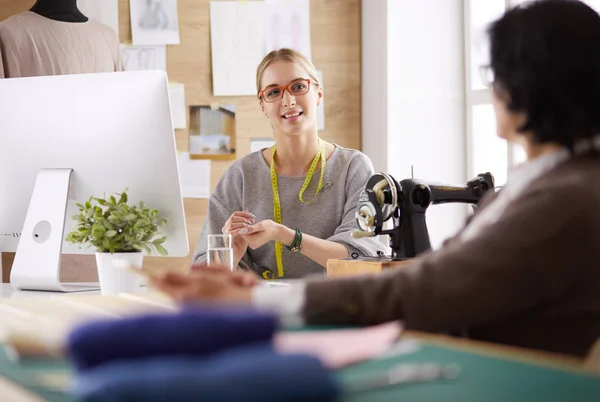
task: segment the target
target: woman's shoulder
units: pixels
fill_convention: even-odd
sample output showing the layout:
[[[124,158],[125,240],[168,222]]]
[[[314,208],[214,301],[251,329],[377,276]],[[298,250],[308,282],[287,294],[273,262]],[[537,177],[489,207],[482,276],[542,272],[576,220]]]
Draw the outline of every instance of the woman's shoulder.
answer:
[[[529,193],[543,193],[548,195],[548,199],[558,203],[564,203],[566,199],[570,199],[580,205],[587,202],[590,202],[600,206],[600,185],[597,178],[600,173],[600,158],[593,156],[586,156],[572,158],[545,173],[532,183],[524,193],[526,195]]]
[[[343,147],[335,143],[335,150],[331,157],[335,156],[334,161],[339,164],[348,166],[353,165],[360,167],[368,167],[373,170],[373,165],[371,159],[365,154],[359,150],[350,148]]]

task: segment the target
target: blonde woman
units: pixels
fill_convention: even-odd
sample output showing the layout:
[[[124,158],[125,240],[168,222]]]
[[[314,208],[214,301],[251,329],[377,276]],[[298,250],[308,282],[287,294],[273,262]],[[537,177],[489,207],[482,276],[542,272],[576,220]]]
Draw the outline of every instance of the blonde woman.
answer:
[[[275,139],[275,146],[248,155],[237,161],[227,170],[210,198],[208,211],[194,256],[195,261],[205,261],[207,235],[218,233],[232,234],[234,246],[234,267],[253,271],[264,279],[299,278],[310,274],[323,273],[327,259],[375,255],[386,248],[376,239],[353,239],[350,234],[354,229],[354,212],[360,193],[373,172],[372,161],[363,153],[327,142],[319,138],[317,127],[317,108],[323,98],[323,89],[319,83],[314,65],[300,53],[289,49],[279,49],[268,54],[258,66],[256,79],[258,103],[264,116],[270,121]]]

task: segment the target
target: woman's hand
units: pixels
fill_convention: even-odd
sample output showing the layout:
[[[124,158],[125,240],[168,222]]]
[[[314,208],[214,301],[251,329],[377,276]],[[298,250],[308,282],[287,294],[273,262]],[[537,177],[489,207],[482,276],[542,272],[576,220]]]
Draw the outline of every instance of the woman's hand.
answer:
[[[272,220],[268,219],[259,222],[254,225],[246,227],[239,232],[240,236],[244,238],[250,248],[255,249],[271,241],[279,241],[287,245],[292,244],[295,234],[295,232],[283,225],[277,223]]]
[[[225,223],[222,229],[222,234],[230,234],[232,237],[234,260],[234,267],[237,266],[240,260],[247,250],[248,243],[243,237],[239,235],[240,231],[253,225],[255,216],[247,211],[235,211]]]
[[[179,303],[198,302],[204,301],[209,302],[221,301],[222,302],[232,302],[251,305],[252,297],[252,289],[258,282],[257,277],[252,278],[245,272],[231,272],[227,267],[209,267],[200,265],[195,267],[187,274],[182,274],[171,272],[159,277],[150,279],[151,285],[170,296]]]

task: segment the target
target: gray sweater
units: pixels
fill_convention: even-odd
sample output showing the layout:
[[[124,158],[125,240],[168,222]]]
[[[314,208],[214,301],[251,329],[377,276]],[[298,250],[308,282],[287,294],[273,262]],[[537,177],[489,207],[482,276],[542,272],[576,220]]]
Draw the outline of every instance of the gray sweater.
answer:
[[[350,234],[355,228],[355,210],[359,196],[369,178],[373,173],[372,163],[368,157],[359,151],[336,146],[326,165],[323,181],[323,187],[314,201],[308,205],[300,202],[297,196],[306,177],[279,176],[278,180],[282,215],[282,224],[290,228],[298,228],[304,233],[323,239],[343,244],[349,249],[350,254],[355,253],[361,256],[376,256],[378,251],[385,252],[385,246],[375,238],[353,239]],[[220,233],[224,224],[233,212],[247,210],[256,216],[256,222],[266,219],[274,220],[273,196],[270,178],[270,169],[261,151],[252,153],[233,163],[221,179],[210,199],[206,218],[193,257],[197,261],[206,261],[206,238],[208,234]],[[239,264],[240,268],[253,270],[262,276],[263,271],[270,270],[276,275],[277,271],[274,242],[270,242],[254,250],[248,249]],[[284,273],[284,278],[299,278],[312,274],[325,272],[324,267],[300,253],[292,253],[284,247],[282,256]],[[316,173],[304,194],[304,201],[312,199],[318,183],[319,174]]]

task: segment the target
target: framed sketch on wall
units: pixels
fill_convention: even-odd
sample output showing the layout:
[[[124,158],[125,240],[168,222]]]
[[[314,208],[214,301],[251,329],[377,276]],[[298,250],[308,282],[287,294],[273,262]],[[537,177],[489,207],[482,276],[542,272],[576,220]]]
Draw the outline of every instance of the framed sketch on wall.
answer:
[[[180,43],[178,15],[178,4],[177,0],[130,0],[130,13],[132,40],[133,45],[171,45]]]
[[[235,117],[235,105],[195,105],[190,107],[189,142],[189,154],[191,159],[234,160],[236,156],[235,137],[236,126]]]

